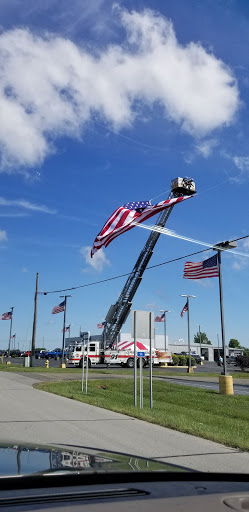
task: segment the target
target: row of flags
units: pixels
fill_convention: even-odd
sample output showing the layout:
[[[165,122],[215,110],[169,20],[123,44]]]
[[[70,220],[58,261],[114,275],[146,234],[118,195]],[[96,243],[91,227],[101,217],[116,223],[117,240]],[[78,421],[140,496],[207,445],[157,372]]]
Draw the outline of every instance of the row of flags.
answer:
[[[201,262],[196,263],[188,262],[185,263],[184,272],[183,277],[187,279],[199,279],[215,277],[219,277],[218,258],[216,253],[215,255]],[[56,314],[65,311],[65,300],[53,308],[52,314]],[[1,320],[11,320],[13,315],[13,311],[9,311],[2,314]],[[155,322],[165,322],[165,312],[163,314],[155,318]],[[105,320],[104,322],[97,323],[97,328],[104,328],[106,324]],[[181,312],[181,318],[184,314],[188,309],[187,302]],[[68,332],[70,330],[70,326],[66,326],[62,331]],[[130,205],[135,203],[133,203],[126,203]],[[136,202],[135,205],[141,204]],[[11,337],[14,338],[15,334]],[[183,199],[182,197],[177,199]],[[144,204],[148,202],[142,202]]]

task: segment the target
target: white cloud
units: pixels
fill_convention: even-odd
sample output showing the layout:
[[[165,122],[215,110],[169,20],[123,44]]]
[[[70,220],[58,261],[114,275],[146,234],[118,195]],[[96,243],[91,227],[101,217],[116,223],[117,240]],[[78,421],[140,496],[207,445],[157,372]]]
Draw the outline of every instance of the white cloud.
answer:
[[[33,211],[37,211],[50,214],[57,214],[56,210],[51,209],[44,205],[41,205],[35,204],[23,199],[19,200],[11,200],[1,197],[0,198],[0,206],[14,206]]]
[[[218,141],[215,139],[207,139],[205,140],[204,140],[195,145],[195,147],[196,151],[206,158],[209,157],[213,150],[218,144]]]
[[[6,231],[5,230],[1,230],[0,228],[0,242],[5,241],[7,241],[8,240]]]
[[[243,172],[245,171],[249,171],[249,156],[243,156],[245,157],[238,156],[234,156],[232,159],[238,169],[239,169]]]
[[[162,115],[176,123],[184,130],[197,137],[204,136],[213,130],[232,122],[239,103],[237,86],[231,71],[225,64],[203,48],[200,43],[191,42],[184,47],[178,43],[172,24],[164,17],[148,9],[141,12],[123,10],[116,8],[114,13],[127,33],[122,45],[111,45],[93,52],[77,45],[67,39],[49,34],[37,35],[26,29],[16,29],[4,32],[0,36],[0,105],[2,120],[0,133],[1,169],[9,172],[20,171],[27,172],[27,168],[41,164],[47,156],[55,151],[55,142],[58,137],[66,136],[80,138],[88,121],[97,115],[110,126],[117,130],[130,126],[142,110],[143,103],[152,110],[156,103],[162,107]]]
[[[234,269],[239,271],[248,268],[249,264],[249,258],[245,256],[246,257],[241,256],[237,256],[235,255],[234,257],[234,261],[232,266],[233,268]],[[241,251],[246,253],[247,255],[249,252],[249,240],[248,238],[239,243],[238,241],[238,247]]]
[[[94,258],[91,258],[90,254],[91,250],[91,246],[85,246],[80,249],[80,253],[81,253],[84,259],[86,264],[91,266],[95,271],[101,272],[104,268],[105,267],[110,265],[110,262],[101,248],[94,256]]]

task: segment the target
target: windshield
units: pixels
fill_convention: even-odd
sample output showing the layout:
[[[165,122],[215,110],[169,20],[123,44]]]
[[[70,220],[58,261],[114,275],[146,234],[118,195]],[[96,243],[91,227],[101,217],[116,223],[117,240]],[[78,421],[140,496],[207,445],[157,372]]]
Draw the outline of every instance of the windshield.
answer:
[[[98,0],[93,2],[85,0],[0,0],[0,66],[0,172],[1,180],[0,203],[1,319],[0,352],[0,441],[15,459],[14,446],[41,445],[80,452],[82,445],[94,450],[115,451],[134,460],[140,457],[197,471],[249,473],[249,347],[247,317],[249,261],[248,193],[249,161],[249,78],[248,59],[249,17],[248,2],[184,0]],[[64,461],[71,461],[71,454],[64,453]]]

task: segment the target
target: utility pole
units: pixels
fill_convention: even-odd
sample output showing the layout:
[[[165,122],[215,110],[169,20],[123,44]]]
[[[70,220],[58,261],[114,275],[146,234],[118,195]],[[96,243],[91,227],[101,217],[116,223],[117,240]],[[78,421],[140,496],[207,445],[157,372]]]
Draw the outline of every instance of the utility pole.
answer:
[[[10,357],[10,346],[11,342],[12,328],[13,311],[13,309],[15,308],[13,307],[10,308],[11,312],[10,325],[9,343],[8,348],[8,357]]]
[[[187,311],[188,329],[188,345],[189,359],[189,363],[188,372],[190,373],[192,372],[191,363],[191,355],[190,338],[190,329],[189,312],[189,298],[196,298],[196,296],[192,295],[180,295],[183,297],[187,297]]]
[[[33,366],[33,364],[35,356],[35,350],[36,334],[37,314],[37,305],[38,289],[38,285],[39,273],[37,273],[36,276],[36,286],[34,300],[34,312],[33,323],[32,340],[31,351],[30,366]]]
[[[73,297],[70,295],[64,295],[66,296],[61,296],[59,297],[64,298],[65,304],[64,313],[63,328],[63,332],[62,349],[62,365],[66,364],[65,363],[64,361],[65,357],[64,358],[65,350],[65,330],[66,318],[66,314],[67,298],[69,297]],[[64,367],[63,365],[62,367]]]
[[[166,321],[166,315],[167,311],[169,314],[170,310],[160,310],[160,312],[163,312],[164,316],[164,349],[166,353],[167,347],[167,343],[166,328],[167,330]]]

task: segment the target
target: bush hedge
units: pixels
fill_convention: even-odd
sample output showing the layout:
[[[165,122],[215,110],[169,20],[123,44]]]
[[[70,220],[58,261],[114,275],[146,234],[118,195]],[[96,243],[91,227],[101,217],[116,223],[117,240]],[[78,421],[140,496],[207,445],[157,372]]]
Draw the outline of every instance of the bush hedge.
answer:
[[[187,355],[180,355],[172,354],[172,361],[171,365],[176,366],[189,366],[189,356]],[[196,366],[196,362],[194,358],[191,355],[191,366]],[[248,358],[249,360],[249,357]]]
[[[178,366],[179,364],[179,358],[180,356],[173,354],[172,355],[172,362],[173,366]]]
[[[237,355],[236,361],[238,365],[241,369],[242,370],[246,369],[244,368],[249,368],[249,356],[245,356],[239,355],[238,357]]]

